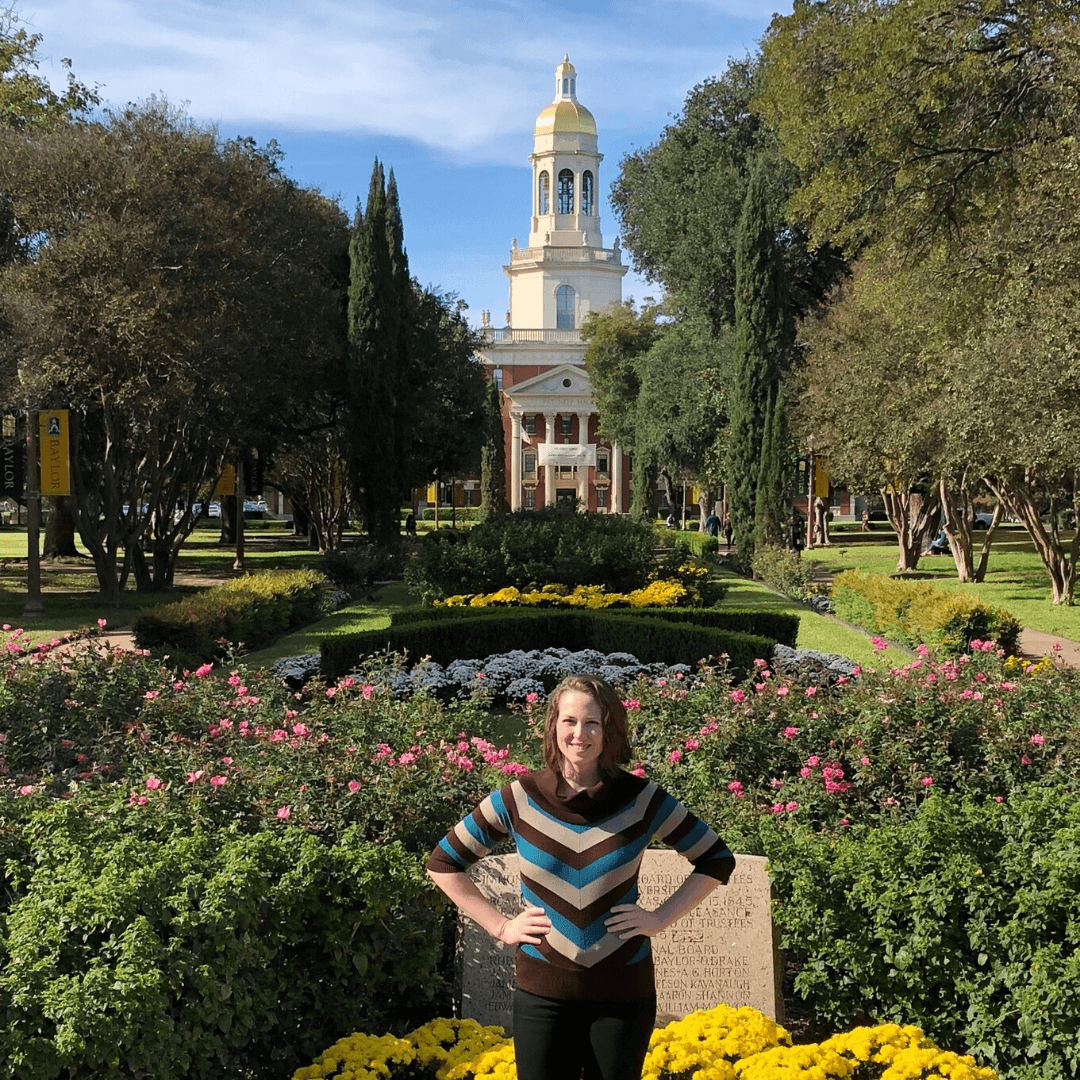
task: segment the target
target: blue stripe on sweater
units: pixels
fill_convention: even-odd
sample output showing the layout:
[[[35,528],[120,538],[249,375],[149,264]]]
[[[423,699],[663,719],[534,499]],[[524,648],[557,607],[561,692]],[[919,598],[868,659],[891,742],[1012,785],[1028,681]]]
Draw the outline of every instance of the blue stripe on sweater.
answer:
[[[523,861],[555,875],[575,888],[583,888],[610,873],[637,859],[651,839],[645,835],[597,859],[580,869],[575,869],[562,862],[558,857],[530,843],[520,836],[515,836],[519,857]]]
[[[584,927],[579,927],[551,908],[544,905],[542,901],[523,881],[521,887],[523,897],[528,904],[543,907],[553,926],[566,938],[582,950],[588,949],[607,936],[608,931],[604,921],[611,916],[610,910],[606,911],[590,924]],[[633,903],[636,899],[637,890],[636,885],[612,905]]]
[[[474,839],[485,848],[489,850],[494,847],[500,837],[490,835],[479,826],[471,814],[462,821],[465,828]]]
[[[439,848],[444,853],[463,869],[467,869],[469,865],[450,845],[445,838],[439,842]]]

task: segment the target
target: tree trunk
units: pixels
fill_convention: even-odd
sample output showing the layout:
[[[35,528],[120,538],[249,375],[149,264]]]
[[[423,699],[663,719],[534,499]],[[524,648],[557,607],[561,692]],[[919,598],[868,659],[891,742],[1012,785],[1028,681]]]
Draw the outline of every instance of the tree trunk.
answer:
[[[1051,499],[1048,524],[1044,526],[1040,517],[1037,494],[1026,480],[1017,482],[1006,479],[987,478],[987,484],[1025,527],[1051,580],[1052,600],[1055,605],[1072,605],[1076,581],[1077,557],[1080,552],[1080,527],[1076,531],[1067,549],[1061,538],[1057,527],[1055,499]],[[1075,477],[1073,483],[1073,506],[1077,506]]]
[[[236,542],[236,526],[237,496],[234,494],[221,496],[221,531],[219,539],[219,546],[234,546]]]
[[[928,535],[937,528],[940,517],[940,496],[936,486],[926,495],[908,490],[902,493],[891,487],[881,490],[885,511],[897,535],[899,550],[897,572],[917,569],[921,552]]]
[[[981,550],[979,563],[975,570],[974,582],[979,583],[984,581],[993,538],[999,526],[1004,515],[1004,505],[999,499],[995,505],[992,520],[984,538]]]
[[[957,571],[958,581],[969,584],[975,580],[972,532],[970,523],[973,519],[972,503],[969,488],[963,483],[956,495],[951,492],[946,480],[942,479],[939,484],[939,496],[941,501],[942,519],[942,526],[946,534]],[[960,501],[960,507],[955,506]]]
[[[131,569],[135,578],[137,592],[143,593],[153,591],[153,578],[142,545],[141,541],[136,541],[126,546],[126,556],[130,562]]]
[[[293,523],[293,537],[306,537],[308,532],[309,520],[309,516],[305,509],[297,502],[295,498],[290,497],[292,507]]]
[[[48,498],[49,510],[45,525],[42,556],[46,558],[69,557],[79,557],[75,542],[76,525],[74,503],[70,496],[53,496]]]

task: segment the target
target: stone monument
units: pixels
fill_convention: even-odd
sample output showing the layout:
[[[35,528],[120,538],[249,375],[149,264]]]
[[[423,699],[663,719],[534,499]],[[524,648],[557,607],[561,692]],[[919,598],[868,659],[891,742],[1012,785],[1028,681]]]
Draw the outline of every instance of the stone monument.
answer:
[[[715,889],[705,901],[653,940],[658,1006],[658,1025],[720,1003],[753,1007],[781,1021],[780,968],[771,918],[769,881],[764,857],[736,855],[737,865],[728,884]],[[467,918],[459,921],[460,1015],[512,1030],[511,1010],[515,949],[495,941]],[[645,852],[639,876],[639,901],[644,908],[654,909],[680,885],[693,868],[678,852],[650,849]],[[470,873],[484,895],[505,915],[512,917],[522,909],[516,854],[483,858]]]

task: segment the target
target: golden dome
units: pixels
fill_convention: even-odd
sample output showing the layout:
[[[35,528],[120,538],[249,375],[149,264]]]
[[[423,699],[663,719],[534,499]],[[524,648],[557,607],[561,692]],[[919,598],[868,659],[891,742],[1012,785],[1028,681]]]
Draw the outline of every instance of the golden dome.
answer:
[[[595,136],[597,132],[595,121],[590,111],[578,103],[568,100],[561,100],[551,104],[541,111],[537,118],[534,131],[535,136],[558,134],[586,134]]]
[[[575,134],[596,135],[596,125],[592,114],[576,100],[576,70],[570,62],[568,56],[564,55],[564,59],[555,70],[556,91],[555,100],[538,115],[533,136],[557,134]]]

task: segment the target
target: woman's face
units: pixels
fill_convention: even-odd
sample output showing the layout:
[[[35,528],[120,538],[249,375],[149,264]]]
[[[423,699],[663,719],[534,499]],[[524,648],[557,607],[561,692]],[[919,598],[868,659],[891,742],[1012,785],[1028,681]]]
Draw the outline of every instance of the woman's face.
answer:
[[[560,698],[556,727],[557,745],[564,764],[564,774],[577,778],[591,778],[596,773],[603,748],[603,725],[600,705],[592,696],[582,690],[567,690]]]

